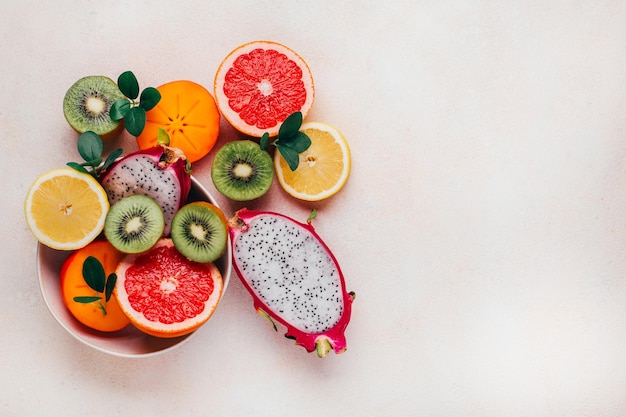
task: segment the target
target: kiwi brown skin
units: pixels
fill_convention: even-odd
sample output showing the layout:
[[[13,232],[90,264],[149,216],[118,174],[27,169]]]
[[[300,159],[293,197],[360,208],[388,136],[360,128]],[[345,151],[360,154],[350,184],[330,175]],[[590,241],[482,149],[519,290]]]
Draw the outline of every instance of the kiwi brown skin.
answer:
[[[63,104],[63,109],[64,115],[68,123],[76,132],[81,133],[88,131],[92,131],[96,133],[104,140],[108,140],[118,135],[124,128],[123,121],[114,121],[110,118],[109,113],[112,104],[119,99],[124,98],[116,83],[108,77],[100,75],[91,75],[79,79],[68,89],[64,97]],[[85,104],[89,96],[102,101],[103,108],[101,112],[95,115],[88,110]]]
[[[137,194],[125,197],[110,207],[105,220],[104,233],[108,241],[116,248],[122,252],[134,254],[146,251],[156,244],[163,234],[165,226],[165,221],[162,209],[156,201],[149,196]]]
[[[182,255],[195,262],[207,263],[216,261],[225,251],[228,240],[228,230],[227,221],[222,211],[216,206],[207,202],[200,201],[188,203],[177,212],[172,221],[171,238],[176,248]]]
[[[211,176],[216,189],[229,199],[236,201],[249,201],[263,196],[271,187],[274,176],[274,168],[272,158],[267,151],[262,150],[257,142],[250,140],[230,141],[223,145],[215,155],[211,169]]]

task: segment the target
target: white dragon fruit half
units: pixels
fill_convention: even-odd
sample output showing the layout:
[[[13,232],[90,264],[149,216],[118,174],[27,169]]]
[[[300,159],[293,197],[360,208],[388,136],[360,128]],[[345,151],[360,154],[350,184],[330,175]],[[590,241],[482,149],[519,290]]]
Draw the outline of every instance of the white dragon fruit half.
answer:
[[[157,201],[163,210],[165,221],[164,237],[170,234],[172,217],[186,201],[191,187],[190,166],[183,153],[179,149],[169,147],[165,145],[158,145],[151,148],[134,152],[120,159],[110,166],[102,176],[100,181],[108,196],[109,202],[112,205],[126,196],[137,194],[148,195]]]
[[[277,213],[248,210],[244,208],[238,211],[229,222],[229,231],[233,248],[233,266],[242,282],[253,298],[255,309],[272,322],[276,331],[275,319],[287,328],[286,337],[293,339],[309,352],[316,351],[318,356],[322,357],[332,350],[341,354],[347,347],[344,331],[349,322],[354,293],[346,291],[344,278],[336,258],[315,231],[309,220],[306,224]]]

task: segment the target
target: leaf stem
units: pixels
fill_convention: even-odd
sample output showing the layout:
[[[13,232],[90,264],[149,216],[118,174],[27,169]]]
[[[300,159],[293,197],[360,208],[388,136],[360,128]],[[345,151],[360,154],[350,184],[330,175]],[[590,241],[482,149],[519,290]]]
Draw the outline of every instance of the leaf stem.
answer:
[[[87,131],[79,136],[77,144],[79,154],[85,161],[81,163],[69,162],[66,164],[77,171],[89,174],[98,180],[100,172],[106,170],[123,152],[122,148],[118,148],[111,153],[103,162],[102,156],[104,147],[102,140],[99,135],[91,131]]]
[[[108,315],[107,314],[106,308],[104,304],[103,306],[101,299],[99,302],[98,300],[98,308],[102,311],[104,316]]]
[[[103,265],[95,256],[88,256],[83,263],[82,270],[83,279],[88,286],[95,291],[96,296],[77,296],[73,298],[74,301],[79,303],[86,304],[94,302],[97,302],[97,307],[102,311],[103,315],[107,316],[106,305],[111,297],[117,278],[116,273],[112,273],[106,278]],[[104,304],[102,299],[104,294],[105,299]]]

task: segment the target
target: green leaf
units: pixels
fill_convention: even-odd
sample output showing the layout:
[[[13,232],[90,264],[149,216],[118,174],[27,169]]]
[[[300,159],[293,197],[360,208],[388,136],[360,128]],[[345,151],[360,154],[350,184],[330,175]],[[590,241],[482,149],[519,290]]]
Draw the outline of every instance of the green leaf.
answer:
[[[129,112],[125,117],[125,125],[126,129],[131,135],[135,136],[139,136],[143,130],[146,122],[146,111],[141,107],[132,107]]]
[[[140,97],[140,101],[139,105],[146,111],[150,110],[161,100],[161,95],[157,89],[152,87],[146,87],[142,92]]]
[[[102,158],[95,158],[97,159],[89,160],[82,164],[84,166],[90,166],[95,168],[99,166],[102,162]]]
[[[106,277],[104,269],[100,261],[96,258],[92,256],[88,256],[84,261],[82,271],[84,279],[88,286],[94,290],[98,292],[103,292],[105,288],[105,281]]]
[[[311,139],[305,133],[298,131],[292,136],[287,140],[279,139],[278,143],[283,146],[286,146],[292,149],[298,153],[301,153],[305,151],[310,147],[311,143]]]
[[[66,165],[80,172],[88,174],[91,174],[84,166],[75,162],[68,162]]]
[[[292,171],[296,170],[299,164],[299,153],[287,146],[283,146],[280,142],[276,142],[276,146],[281,155],[285,160],[289,166]]]
[[[310,223],[315,219],[317,215],[317,210],[313,208],[310,214],[307,219],[307,223]]]
[[[302,113],[299,111],[293,113],[286,118],[281,125],[279,129],[278,136],[279,140],[290,137],[297,133],[301,126],[303,118]]]
[[[113,274],[110,274],[106,282],[105,293],[105,301],[107,302],[110,300],[113,290],[115,287],[117,276],[115,273],[111,273]]]
[[[115,121],[118,121],[122,119],[127,115],[131,108],[131,104],[129,100],[125,98],[122,98],[115,101],[112,105],[110,109],[109,114],[110,118]]]
[[[86,161],[92,161],[101,158],[103,150],[103,143],[101,139],[94,131],[88,131],[81,134],[78,139],[78,151],[82,158]]]
[[[97,296],[77,296],[73,298],[73,301],[80,303],[84,303],[84,304],[93,302],[101,300],[101,297]]]
[[[268,146],[269,142],[269,133],[267,132],[265,132],[260,139],[260,147],[262,150],[266,150]]]
[[[139,85],[137,80],[134,74],[130,71],[126,71],[118,77],[118,86],[121,92],[127,97],[132,100],[136,99],[139,94]]]
[[[157,143],[160,145],[170,146],[170,139],[169,135],[166,130],[161,127],[159,127],[157,133]]]
[[[112,152],[106,159],[103,165],[102,169],[105,170],[114,163],[117,158],[123,153],[123,149],[122,148],[118,148]]]

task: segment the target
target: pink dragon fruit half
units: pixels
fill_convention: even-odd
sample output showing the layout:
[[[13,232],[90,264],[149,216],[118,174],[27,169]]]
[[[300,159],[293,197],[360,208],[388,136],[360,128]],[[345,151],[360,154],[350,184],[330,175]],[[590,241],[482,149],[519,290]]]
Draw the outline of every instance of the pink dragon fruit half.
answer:
[[[309,221],[305,224],[278,213],[246,210],[245,208],[238,211],[229,222],[229,231],[233,248],[233,266],[242,282],[253,298],[255,309],[272,322],[276,331],[275,319],[287,328],[286,337],[293,339],[309,352],[316,351],[318,356],[322,357],[332,350],[341,354],[347,347],[344,333],[350,319],[354,292],[347,292],[343,275],[335,257],[313,228]]]
[[[163,210],[165,221],[164,237],[169,235],[173,216],[186,201],[191,187],[190,166],[183,153],[178,149],[160,145],[151,148],[134,152],[120,159],[110,166],[102,176],[100,181],[108,196],[109,202],[112,205],[127,195],[139,194],[148,195],[156,200]]]

